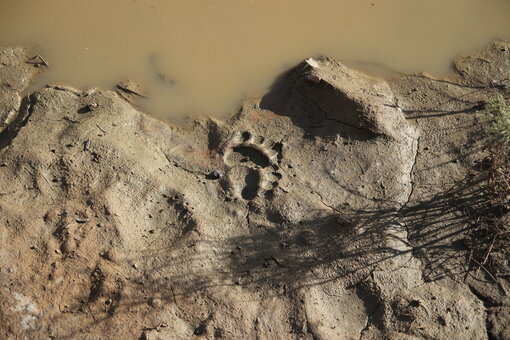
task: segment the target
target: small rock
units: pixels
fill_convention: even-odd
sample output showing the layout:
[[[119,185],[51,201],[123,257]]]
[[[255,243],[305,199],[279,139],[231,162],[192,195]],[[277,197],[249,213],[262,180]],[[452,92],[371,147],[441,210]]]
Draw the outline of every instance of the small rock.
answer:
[[[209,174],[206,176],[206,179],[216,180],[222,177],[222,176],[221,172],[214,170],[216,171],[213,171]]]
[[[91,112],[100,105],[96,104],[98,103],[93,102],[93,103],[88,104],[78,110],[78,113],[83,114]]]
[[[80,224],[83,224],[89,221],[88,220],[87,218],[76,218],[75,221]]]
[[[318,62],[315,59],[311,58],[310,58],[305,61],[305,62],[310,66],[314,68],[320,68],[320,66]]]
[[[163,303],[161,299],[157,298],[150,298],[148,301],[149,306],[154,307],[152,308],[157,308],[161,307]]]
[[[241,210],[235,210],[234,215],[239,218],[242,218],[246,216],[246,212]]]
[[[89,150],[91,143],[91,142],[92,141],[88,140],[84,142],[84,151],[85,151]]]
[[[114,249],[109,249],[107,252],[102,255],[103,258],[114,263],[118,263],[120,260],[120,255],[118,251]]]

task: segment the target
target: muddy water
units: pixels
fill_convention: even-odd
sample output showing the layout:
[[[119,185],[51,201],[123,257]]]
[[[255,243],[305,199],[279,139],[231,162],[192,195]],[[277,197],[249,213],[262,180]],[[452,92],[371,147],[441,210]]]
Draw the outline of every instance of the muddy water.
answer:
[[[444,74],[456,55],[481,47],[497,38],[510,39],[510,0],[237,0],[0,0],[0,45],[12,44],[32,46],[32,53],[41,53],[51,66],[42,81],[64,83],[83,88],[93,86],[112,87],[117,81],[135,78],[145,86],[151,98],[142,105],[153,115],[167,119],[198,113],[223,117],[236,109],[244,98],[261,95],[278,74],[304,58],[322,54],[349,61],[356,61],[355,65],[385,65],[402,72],[425,71]]]

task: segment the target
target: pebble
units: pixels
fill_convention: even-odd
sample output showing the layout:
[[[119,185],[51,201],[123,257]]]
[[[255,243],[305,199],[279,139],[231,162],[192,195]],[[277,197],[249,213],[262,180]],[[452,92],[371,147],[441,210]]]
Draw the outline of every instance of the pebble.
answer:
[[[104,258],[114,263],[118,263],[120,260],[120,255],[118,251],[114,249],[111,249],[104,253]]]
[[[215,170],[211,172],[207,177],[209,179],[216,180],[222,177],[222,176],[221,172]]]
[[[148,301],[149,306],[150,306],[154,308],[158,308],[162,306],[162,300],[158,298],[150,298]]]

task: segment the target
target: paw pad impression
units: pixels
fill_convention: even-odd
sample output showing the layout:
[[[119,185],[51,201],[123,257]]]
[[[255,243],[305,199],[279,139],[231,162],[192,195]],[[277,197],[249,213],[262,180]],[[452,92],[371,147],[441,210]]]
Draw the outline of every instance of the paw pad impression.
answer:
[[[280,172],[279,161],[281,157],[281,151],[282,147],[281,143],[276,143],[262,136],[257,136],[246,131],[241,133],[237,133],[225,149],[224,154],[224,161],[227,167],[226,175],[227,185],[228,189],[236,196],[246,200],[252,200],[265,193],[271,192],[277,185],[282,176]]]

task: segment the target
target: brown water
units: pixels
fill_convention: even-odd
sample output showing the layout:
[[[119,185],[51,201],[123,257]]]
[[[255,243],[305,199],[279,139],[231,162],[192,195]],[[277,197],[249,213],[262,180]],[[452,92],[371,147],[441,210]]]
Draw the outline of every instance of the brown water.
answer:
[[[481,47],[495,39],[510,39],[510,0],[194,0],[0,0],[0,45],[24,45],[32,47],[32,52],[42,54],[51,66],[42,81],[63,83],[82,88],[93,86],[111,87],[120,80],[135,78],[145,86],[151,98],[144,105],[151,114],[164,119],[198,113],[223,117],[237,109],[242,99],[262,95],[278,74],[305,58],[322,54],[348,61],[361,61],[385,65],[402,72],[425,71],[438,74],[446,73],[454,57]]]

